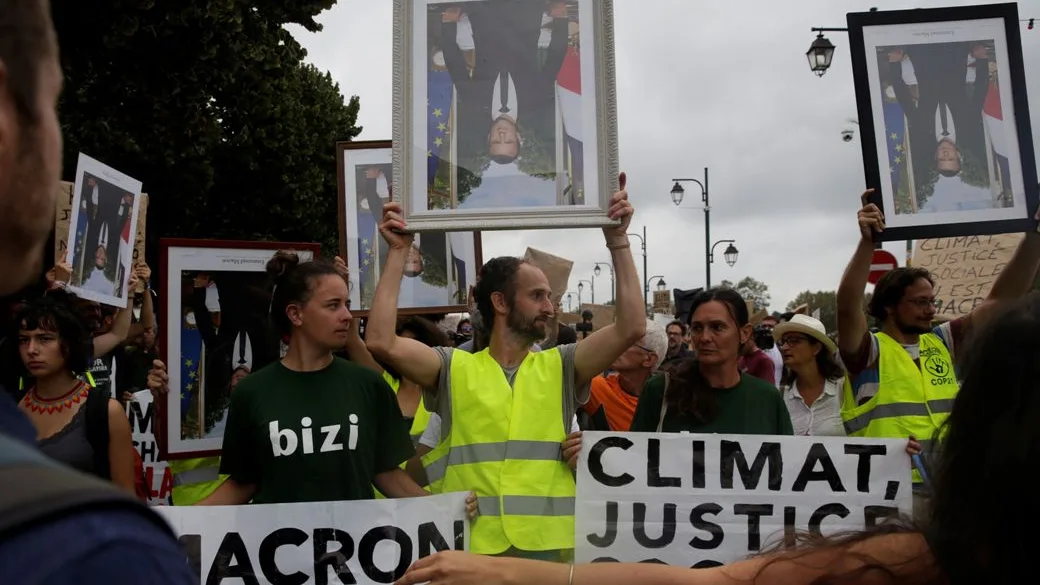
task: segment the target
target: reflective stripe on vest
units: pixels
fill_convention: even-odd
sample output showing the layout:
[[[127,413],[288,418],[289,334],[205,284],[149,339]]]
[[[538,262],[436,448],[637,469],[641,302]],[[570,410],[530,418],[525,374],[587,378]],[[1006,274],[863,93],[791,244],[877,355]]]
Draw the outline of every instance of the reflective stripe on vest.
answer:
[[[914,361],[904,347],[885,333],[878,333],[878,392],[862,405],[857,405],[853,394],[850,379],[846,377],[841,415],[848,435],[878,438],[896,438],[905,439],[912,435],[916,437],[929,455],[934,456],[936,449],[935,436],[949,415],[959,388],[954,371],[952,358],[942,339],[931,333],[920,335],[920,368]],[[914,483],[922,482],[919,474],[915,469],[912,474]]]
[[[449,442],[445,441],[441,441],[436,447],[421,457],[421,462],[424,467],[427,476],[428,484],[427,489],[434,494],[438,494],[443,493],[443,479],[447,464],[447,456],[450,450]]]
[[[219,488],[227,477],[219,474],[220,457],[207,457],[203,458],[171,460],[167,463],[173,477],[172,501],[174,505],[179,506],[192,505],[206,498]]]
[[[451,352],[451,392],[452,424],[441,444],[424,459],[432,485],[439,481],[438,492],[476,491],[480,513],[471,526],[471,551],[478,554],[498,554],[512,547],[526,552],[574,548],[574,475],[562,459],[561,444],[567,435],[563,422],[563,360],[558,349],[528,354],[517,371],[512,389],[501,367],[486,350],[473,354],[459,351]]]

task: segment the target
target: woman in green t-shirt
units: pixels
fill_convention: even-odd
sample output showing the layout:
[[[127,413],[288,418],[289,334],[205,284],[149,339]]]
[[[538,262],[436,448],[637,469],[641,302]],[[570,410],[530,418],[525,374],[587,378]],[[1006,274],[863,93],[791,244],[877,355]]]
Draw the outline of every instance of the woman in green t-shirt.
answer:
[[[332,355],[346,344],[352,319],[348,306],[348,284],[337,265],[321,259],[302,263],[294,252],[279,252],[268,263],[267,270],[274,280],[270,314],[278,334],[290,337],[286,356],[241,380],[232,395],[222,453],[221,472],[230,478],[200,505],[224,505],[373,499],[373,485],[392,498],[429,495],[398,467],[415,453],[394,392],[377,372]]]
[[[694,298],[690,314],[690,334],[697,356],[677,364],[668,374],[656,376],[647,382],[640,397],[630,430],[637,432],[685,432],[734,434],[793,435],[790,417],[778,390],[767,382],[741,372],[738,366],[741,349],[752,334],[747,305],[739,293],[726,287],[703,291]]]

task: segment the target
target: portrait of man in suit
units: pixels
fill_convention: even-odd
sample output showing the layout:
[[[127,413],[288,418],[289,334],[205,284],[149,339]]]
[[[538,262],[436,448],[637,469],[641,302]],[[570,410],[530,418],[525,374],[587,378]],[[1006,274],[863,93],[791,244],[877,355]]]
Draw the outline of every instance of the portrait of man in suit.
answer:
[[[121,238],[128,229],[133,210],[135,196],[106,181],[85,172],[81,191],[75,248],[76,254],[73,260],[73,277],[75,285],[105,295],[116,295],[116,282],[122,282],[123,272],[129,267],[121,265]]]

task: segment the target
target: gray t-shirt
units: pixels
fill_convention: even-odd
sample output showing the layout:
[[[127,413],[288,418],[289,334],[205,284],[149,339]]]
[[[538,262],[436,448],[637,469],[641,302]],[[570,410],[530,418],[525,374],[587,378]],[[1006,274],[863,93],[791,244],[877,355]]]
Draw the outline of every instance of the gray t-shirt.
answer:
[[[434,349],[441,358],[441,369],[437,388],[426,388],[423,392],[423,403],[428,410],[439,415],[441,419],[440,439],[444,440],[450,434],[451,424],[451,366],[452,354],[455,348],[438,347]],[[563,429],[570,429],[572,420],[577,409],[584,405],[590,397],[590,383],[586,382],[581,388],[575,386],[575,355],[577,344],[568,344],[553,348],[560,351],[563,371],[563,400],[561,405]],[[502,369],[511,387],[513,386],[519,366]]]

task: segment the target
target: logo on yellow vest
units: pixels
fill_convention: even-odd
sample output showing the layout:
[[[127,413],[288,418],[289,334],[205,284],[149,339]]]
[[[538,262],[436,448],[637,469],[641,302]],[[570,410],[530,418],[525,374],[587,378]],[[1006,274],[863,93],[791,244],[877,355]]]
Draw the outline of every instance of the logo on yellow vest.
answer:
[[[926,359],[924,366],[925,366],[926,371],[937,378],[946,378],[952,373],[952,365],[940,355],[932,355]]]

